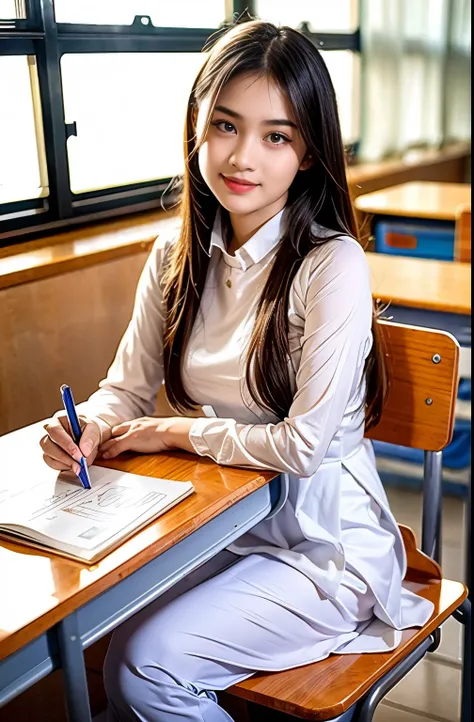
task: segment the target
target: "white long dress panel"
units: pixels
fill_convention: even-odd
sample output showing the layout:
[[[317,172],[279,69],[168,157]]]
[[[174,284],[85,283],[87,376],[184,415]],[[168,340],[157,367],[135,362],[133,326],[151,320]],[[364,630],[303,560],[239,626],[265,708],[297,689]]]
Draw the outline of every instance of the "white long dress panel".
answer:
[[[313,249],[303,261],[293,281],[289,300],[290,368],[293,402],[283,422],[254,404],[245,385],[246,350],[254,322],[258,300],[271,269],[285,221],[284,210],[265,224],[233,257],[226,252],[220,220],[216,219],[211,239],[210,264],[200,308],[184,360],[183,379],[187,391],[195,401],[216,416],[196,418],[189,435],[195,451],[221,464],[273,470],[289,474],[289,496],[279,513],[257,525],[229,548],[238,555],[259,553],[278,558],[309,577],[323,595],[337,603],[344,584],[364,591],[367,603],[373,605],[374,621],[344,647],[343,652],[384,651],[397,645],[401,629],[423,624],[432,614],[434,605],[402,588],[407,563],[402,540],[377,472],[371,444],[364,436],[364,364],[372,344],[372,301],[368,266],[361,246],[353,239],[314,225],[315,237],[329,239]],[[79,406],[80,412],[110,425],[154,412],[156,393],[163,382],[162,339],[164,316],[160,270],[170,243],[155,243],[138,286],[133,316],[105,380],[87,402]]]

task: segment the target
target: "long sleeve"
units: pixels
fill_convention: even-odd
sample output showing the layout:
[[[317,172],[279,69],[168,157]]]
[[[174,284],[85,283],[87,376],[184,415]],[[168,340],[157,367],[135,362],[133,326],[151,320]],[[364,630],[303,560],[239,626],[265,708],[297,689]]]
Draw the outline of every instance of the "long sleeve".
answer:
[[[372,341],[371,330],[372,302],[368,267],[362,247],[351,239],[341,238],[326,243],[313,251],[303,263],[294,281],[289,305],[295,307],[304,325],[301,341],[301,357],[297,366],[295,395],[287,417],[281,423],[255,424],[242,424],[233,419],[215,418],[200,418],[195,421],[190,431],[190,440],[198,454],[205,455],[224,465],[249,466],[285,472],[302,477],[312,476],[323,460],[332,440],[339,430],[345,414],[361,413],[359,408],[363,402],[363,366]]]
[[[100,420],[111,426],[138,417],[152,414],[155,408],[156,395],[163,381],[163,366],[162,362],[163,344],[164,311],[160,278],[162,261],[168,245],[156,240],[141,275],[137,288],[132,318],[120,343],[114,359],[105,379],[100,382],[98,390],[85,402],[78,405],[78,412],[82,415]]]

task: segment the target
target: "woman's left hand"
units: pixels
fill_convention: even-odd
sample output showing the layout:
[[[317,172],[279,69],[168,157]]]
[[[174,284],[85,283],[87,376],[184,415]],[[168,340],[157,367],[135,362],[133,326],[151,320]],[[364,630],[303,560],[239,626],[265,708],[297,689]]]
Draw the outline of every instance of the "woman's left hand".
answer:
[[[164,418],[142,417],[121,424],[112,428],[112,438],[103,444],[99,449],[103,459],[113,458],[126,451],[134,451],[144,453],[156,453],[178,448],[193,452],[193,448],[189,441],[189,433],[192,423],[196,419],[183,417],[170,417]]]

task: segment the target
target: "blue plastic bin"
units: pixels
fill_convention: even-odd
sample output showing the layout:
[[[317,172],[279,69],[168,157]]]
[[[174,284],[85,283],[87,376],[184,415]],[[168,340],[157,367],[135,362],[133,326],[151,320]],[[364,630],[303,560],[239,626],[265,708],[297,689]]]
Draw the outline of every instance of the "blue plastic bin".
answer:
[[[410,219],[403,219],[395,217],[385,217],[375,220],[375,251],[382,253],[452,261],[454,257],[454,223],[449,221],[441,221]]]

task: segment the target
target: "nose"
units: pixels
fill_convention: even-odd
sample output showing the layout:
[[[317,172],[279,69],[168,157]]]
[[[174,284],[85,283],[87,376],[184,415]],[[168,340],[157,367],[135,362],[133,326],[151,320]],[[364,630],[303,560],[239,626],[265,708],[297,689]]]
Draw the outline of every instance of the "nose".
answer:
[[[239,172],[250,171],[255,171],[255,150],[253,147],[252,140],[248,137],[241,136],[236,137],[236,143],[229,158],[229,164]]]

